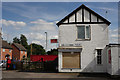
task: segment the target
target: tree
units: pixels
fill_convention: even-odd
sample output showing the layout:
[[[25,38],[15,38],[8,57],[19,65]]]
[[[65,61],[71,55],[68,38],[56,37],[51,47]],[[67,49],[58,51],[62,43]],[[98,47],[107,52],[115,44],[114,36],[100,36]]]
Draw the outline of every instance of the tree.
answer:
[[[13,43],[19,43],[20,45],[20,38],[19,40],[16,36],[14,39],[13,37]]]
[[[21,34],[20,38],[19,40],[16,36],[13,40],[13,42],[21,44],[27,49],[27,56],[30,57],[31,49],[31,44],[29,45],[28,46],[27,39],[25,36],[26,35]],[[46,54],[45,50],[43,46],[38,44],[32,43],[32,55],[42,55]]]
[[[44,50],[43,46],[33,43],[31,44],[28,46],[28,53],[31,53],[31,46],[32,44],[32,55],[42,55],[46,54],[45,49]]]
[[[47,54],[50,55],[58,55],[58,49],[51,49],[51,51],[48,51]]]
[[[27,39],[25,36],[26,35],[21,34],[20,41],[21,44],[27,49],[28,46]]]

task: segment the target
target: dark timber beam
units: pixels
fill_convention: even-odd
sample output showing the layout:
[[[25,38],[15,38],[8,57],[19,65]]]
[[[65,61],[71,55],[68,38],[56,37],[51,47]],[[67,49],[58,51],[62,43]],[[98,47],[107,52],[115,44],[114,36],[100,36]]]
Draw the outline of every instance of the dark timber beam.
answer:
[[[91,21],[91,12],[89,12],[89,13],[90,23]]]
[[[77,22],[77,13],[75,13],[75,22]]]
[[[82,7],[82,22],[84,22],[84,9]]]
[[[71,22],[69,23],[60,23],[63,24],[105,24],[105,22]]]
[[[69,16],[68,18],[68,24],[69,22]]]
[[[99,18],[97,16],[97,22],[99,22]]]

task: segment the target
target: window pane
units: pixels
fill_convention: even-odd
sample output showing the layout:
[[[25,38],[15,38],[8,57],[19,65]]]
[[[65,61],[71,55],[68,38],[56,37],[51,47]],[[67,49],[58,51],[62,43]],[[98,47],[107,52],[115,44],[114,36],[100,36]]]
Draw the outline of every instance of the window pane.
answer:
[[[102,62],[102,49],[97,49],[97,64],[101,64]]]
[[[86,38],[90,38],[90,27],[88,26],[86,26]]]
[[[85,27],[83,26],[79,26],[81,27],[77,27],[78,33],[78,39],[85,39]]]
[[[11,50],[8,51],[11,52]]]
[[[3,49],[3,52],[5,52],[5,49]]]

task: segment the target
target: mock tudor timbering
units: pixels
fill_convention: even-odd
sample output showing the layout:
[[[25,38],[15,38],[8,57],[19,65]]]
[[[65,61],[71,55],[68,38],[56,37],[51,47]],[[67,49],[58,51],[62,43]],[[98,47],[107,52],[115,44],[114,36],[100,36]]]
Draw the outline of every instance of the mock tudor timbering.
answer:
[[[75,10],[60,21],[57,23],[58,26],[62,24],[105,24],[110,25],[110,22],[95,12],[87,7],[83,4]],[[91,19],[95,17],[96,17],[96,19]],[[84,19],[87,17],[89,19]],[[73,20],[71,20],[72,17]]]

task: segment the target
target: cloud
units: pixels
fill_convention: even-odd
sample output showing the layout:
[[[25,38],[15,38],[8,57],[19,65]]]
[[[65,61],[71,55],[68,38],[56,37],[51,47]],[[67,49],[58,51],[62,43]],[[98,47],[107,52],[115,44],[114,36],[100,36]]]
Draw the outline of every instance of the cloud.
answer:
[[[3,10],[10,12],[13,12],[11,13],[16,14],[22,17],[27,18],[33,20],[41,18],[46,20],[53,21],[60,19],[62,18],[60,17],[64,17],[63,16],[68,14],[67,10],[64,10],[64,8],[57,6],[53,8],[54,7],[50,8],[48,4],[48,6],[42,5],[41,4],[43,3],[32,3],[32,6],[31,3],[4,3],[3,6]],[[55,11],[53,14],[53,9]]]
[[[118,37],[120,37],[120,34],[118,34],[118,29],[110,29],[109,32],[109,37],[110,43],[118,43]]]
[[[58,35],[52,35],[48,38],[51,39],[58,39]]]
[[[36,31],[51,30],[49,31],[53,30],[52,31],[56,30],[55,27],[56,27],[53,22],[48,22],[44,20],[40,19],[38,19],[38,20],[30,22],[30,23],[34,25],[35,26],[33,26],[29,29]]]
[[[6,26],[26,26],[26,23],[22,21],[16,21],[8,20],[8,21],[4,19],[2,19],[2,24]]]
[[[28,39],[31,39],[34,40],[32,39],[37,40],[45,40],[45,35],[44,35],[40,33],[34,33],[30,32],[32,33],[25,34]]]
[[[44,43],[41,43],[41,42],[37,40],[33,40],[32,43],[38,44],[42,45]]]
[[[26,26],[26,23],[22,21],[15,21],[2,19],[1,21],[0,19],[0,24],[2,24],[7,27],[12,26],[16,28],[16,29],[20,29],[20,27],[22,27]]]
[[[45,50],[46,44],[46,38],[45,34],[40,33],[36,32],[33,32],[24,34],[27,38],[29,40],[29,44],[32,43],[34,43],[42,45],[44,48]],[[50,34],[48,37],[47,42],[48,46],[47,44],[47,51],[51,49],[58,47],[56,45],[58,44],[51,44],[50,39],[58,39],[58,35],[54,34]]]
[[[55,25],[55,21],[53,22],[49,22],[42,19],[39,19],[26,23],[22,21],[21,22],[19,21],[7,20],[3,19],[2,21],[1,19],[1,24],[2,22],[3,26],[7,26],[2,28],[4,29],[3,31],[7,34],[2,35],[4,36],[4,39],[12,41],[12,38],[17,36],[19,35],[20,37],[20,34],[24,34],[26,37],[28,41],[28,44],[34,43],[42,45],[45,49],[46,45],[46,38],[45,32],[49,33],[46,35],[48,35],[47,38],[48,43],[47,44],[48,44],[47,51],[51,49],[56,48],[56,45],[55,44],[51,44],[50,41],[50,39],[58,39],[58,34],[57,36],[58,32],[58,28],[57,30],[58,27]],[[16,28],[20,29],[19,28],[21,29],[17,31],[13,29],[18,29]],[[10,36],[8,35],[9,33],[10,35]]]
[[[97,8],[105,10],[108,11],[106,10],[111,11],[115,11],[115,9],[111,8],[103,7],[99,7]]]

